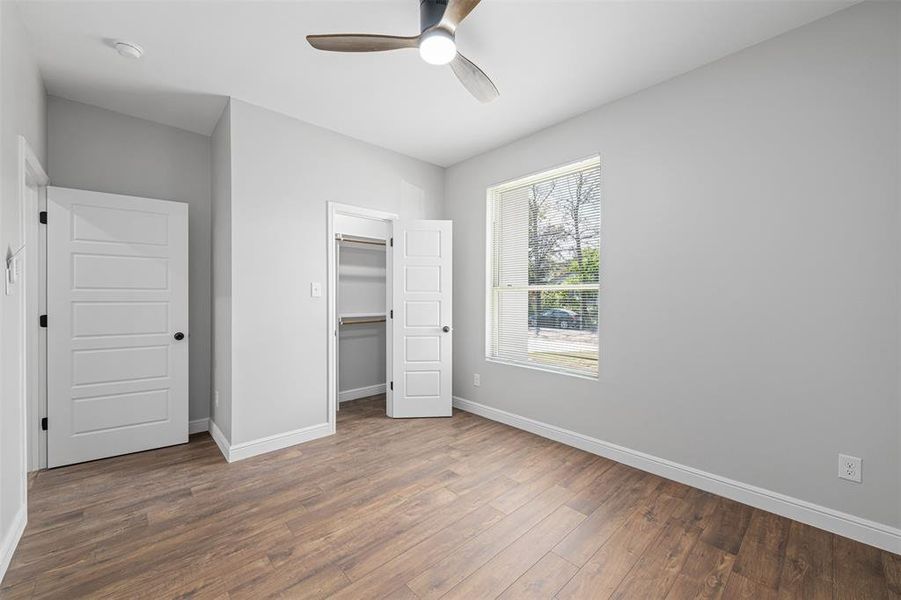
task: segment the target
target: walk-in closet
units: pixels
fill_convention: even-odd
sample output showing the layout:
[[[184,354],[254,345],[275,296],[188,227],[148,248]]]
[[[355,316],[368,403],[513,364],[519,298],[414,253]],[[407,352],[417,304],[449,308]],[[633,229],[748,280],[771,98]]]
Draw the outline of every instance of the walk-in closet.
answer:
[[[328,238],[333,241],[328,254],[328,311],[332,326],[329,337],[329,425],[336,428],[336,415],[342,403],[385,393],[385,415],[392,418],[443,417],[452,415],[451,399],[452,329],[451,315],[452,293],[452,225],[449,221],[427,220],[400,220],[394,214],[343,204],[329,203]]]
[[[338,333],[338,402],[347,402],[386,392],[386,241],[378,238],[340,234],[336,236],[338,264],[337,279]]]

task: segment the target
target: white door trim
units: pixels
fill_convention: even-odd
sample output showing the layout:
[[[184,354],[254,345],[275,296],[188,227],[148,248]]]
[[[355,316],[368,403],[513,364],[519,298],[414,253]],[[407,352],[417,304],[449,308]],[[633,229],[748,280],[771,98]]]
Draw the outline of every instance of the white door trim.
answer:
[[[328,350],[327,361],[327,393],[329,434],[334,434],[336,430],[337,409],[338,405],[337,340],[337,260],[335,242],[335,216],[340,215],[365,218],[381,221],[393,221],[399,218],[398,214],[335,202],[328,202],[327,219],[327,321]],[[391,288],[390,281],[391,275],[389,270],[387,274],[389,295]]]
[[[41,275],[45,274],[46,256],[45,248],[41,241],[45,239],[38,225],[38,211],[46,209],[46,187],[50,180],[26,138],[20,135],[18,139],[18,189],[20,250],[26,251],[25,268],[20,285],[22,292],[19,309],[22,332],[19,355],[23,357],[21,412],[23,416],[23,444],[24,472],[32,471],[46,467],[46,433],[40,428],[40,421],[46,414],[46,345],[36,318],[45,307],[45,282]],[[37,196],[28,193],[29,188],[36,188]],[[25,499],[27,486],[23,486],[23,503]]]

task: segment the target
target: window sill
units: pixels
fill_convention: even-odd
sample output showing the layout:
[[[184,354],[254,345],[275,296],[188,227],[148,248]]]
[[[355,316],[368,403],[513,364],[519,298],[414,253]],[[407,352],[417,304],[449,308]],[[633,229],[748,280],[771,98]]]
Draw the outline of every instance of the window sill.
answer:
[[[485,356],[485,360],[490,363],[517,367],[554,374],[567,376],[594,382],[599,381],[599,375],[590,375],[583,372],[545,366],[539,365],[532,363],[526,363]]]

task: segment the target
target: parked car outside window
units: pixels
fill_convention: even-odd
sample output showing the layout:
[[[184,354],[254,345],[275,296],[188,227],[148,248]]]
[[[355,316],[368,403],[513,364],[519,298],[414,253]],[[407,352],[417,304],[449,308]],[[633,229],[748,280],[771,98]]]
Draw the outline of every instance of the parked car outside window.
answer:
[[[553,328],[564,329],[581,329],[581,319],[579,315],[573,311],[561,308],[554,308],[543,311],[538,315],[530,315],[529,320],[529,327],[536,327]]]

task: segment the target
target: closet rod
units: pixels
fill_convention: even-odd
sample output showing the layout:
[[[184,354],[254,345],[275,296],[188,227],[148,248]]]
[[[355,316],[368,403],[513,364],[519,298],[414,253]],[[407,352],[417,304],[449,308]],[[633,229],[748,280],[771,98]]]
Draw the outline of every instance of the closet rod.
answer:
[[[342,319],[339,320],[339,324],[342,325],[368,324],[375,323],[382,323],[387,321],[383,316],[382,318],[373,319],[345,321]]]
[[[386,244],[385,240],[380,240],[372,238],[368,238],[356,236],[351,236],[340,234],[336,234],[335,238],[339,242],[348,242],[364,244],[376,245],[385,246]]]

